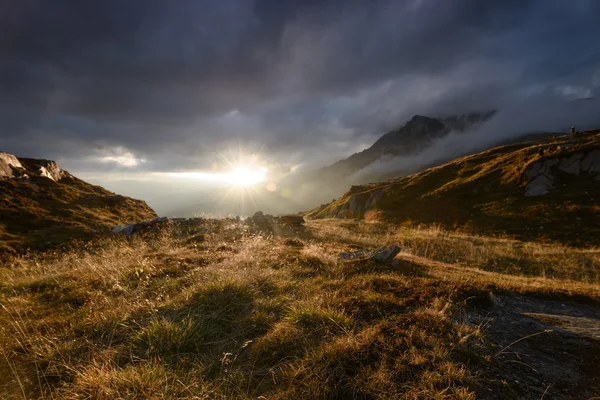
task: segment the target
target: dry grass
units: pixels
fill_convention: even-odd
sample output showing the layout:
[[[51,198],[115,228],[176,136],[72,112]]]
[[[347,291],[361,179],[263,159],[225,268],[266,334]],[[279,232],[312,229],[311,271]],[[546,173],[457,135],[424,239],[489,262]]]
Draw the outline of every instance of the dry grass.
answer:
[[[497,147],[483,152],[453,160],[441,166],[430,168],[414,174],[378,183],[355,186],[331,203],[319,207],[306,213],[306,217],[312,219],[328,218],[342,214],[347,218],[356,218],[372,221],[376,220],[397,223],[440,224],[447,229],[460,229],[467,232],[489,236],[503,234],[523,241],[543,241],[547,243],[563,243],[581,247],[600,246],[600,229],[596,222],[600,216],[596,201],[600,196],[600,188],[595,182],[592,173],[568,174],[558,170],[552,172],[554,189],[542,196],[525,196],[525,187],[528,180],[524,172],[533,163],[554,159],[563,160],[575,154],[588,153],[599,149],[600,134],[596,129],[576,138],[566,135],[535,142],[526,142]],[[559,146],[559,150],[546,152],[542,159],[537,153],[539,147],[547,148],[552,145]],[[366,206],[371,194],[378,193],[382,196],[375,205]]]
[[[374,247],[396,243],[402,244],[403,252],[430,260],[514,276],[524,276],[576,281],[596,285],[600,284],[600,249],[572,247],[563,245],[521,241],[499,237],[495,238],[445,230],[438,226],[428,227],[415,227],[408,225],[400,226],[382,223],[361,223],[356,221],[328,220],[322,223],[315,221],[311,223],[321,239],[331,238],[334,242],[343,243],[349,246]]]
[[[290,399],[374,398],[474,399],[483,385],[495,385],[478,374],[480,367],[493,365],[493,354],[480,327],[461,320],[456,316],[474,306],[486,306],[492,290],[588,296],[592,301],[600,297],[589,283],[500,275],[463,266],[476,259],[482,269],[506,245],[499,241],[495,250],[484,254],[475,243],[457,253],[463,261],[444,265],[444,248],[468,239],[435,231],[395,231],[392,226],[322,222],[310,224],[312,233],[300,238],[263,237],[249,234],[236,221],[208,221],[186,233],[172,231],[134,240],[107,239],[79,250],[26,257],[12,257],[0,269],[0,397],[6,399],[121,399],[245,398]],[[373,247],[401,239],[408,252],[402,255],[399,267],[361,262],[337,263],[336,252],[358,247]],[[541,251],[533,245],[521,258],[533,259]],[[428,258],[420,257],[426,247]]]

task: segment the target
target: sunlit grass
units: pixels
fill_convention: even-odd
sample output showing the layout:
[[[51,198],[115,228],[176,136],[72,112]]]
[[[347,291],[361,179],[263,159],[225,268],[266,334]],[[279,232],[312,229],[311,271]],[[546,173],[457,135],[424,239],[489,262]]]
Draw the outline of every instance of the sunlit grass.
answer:
[[[491,304],[491,290],[508,290],[522,293],[576,295],[598,300],[600,294],[589,284],[577,282],[483,271],[467,265],[475,259],[481,269],[489,269],[486,263],[509,253],[509,242],[490,238],[486,243],[496,249],[484,254],[475,238],[433,230],[398,230],[393,226],[347,223],[311,223],[311,233],[293,238],[257,235],[246,231],[239,220],[201,222],[188,232],[167,231],[146,237],[107,239],[70,252],[9,258],[0,271],[0,397],[10,399],[89,399],[268,398],[475,398],[482,379],[478,374],[478,365],[494,366],[482,329],[457,317],[474,305],[485,308]],[[356,262],[337,262],[337,252],[354,248],[370,248],[399,241],[405,247],[397,265]],[[533,262],[535,257],[547,257],[548,262],[559,255],[534,244],[523,244],[523,259]],[[559,270],[559,261],[554,262],[555,274],[585,276],[576,262]],[[460,262],[443,258],[449,246],[469,241],[474,243],[452,253]],[[568,247],[563,260],[577,259]]]

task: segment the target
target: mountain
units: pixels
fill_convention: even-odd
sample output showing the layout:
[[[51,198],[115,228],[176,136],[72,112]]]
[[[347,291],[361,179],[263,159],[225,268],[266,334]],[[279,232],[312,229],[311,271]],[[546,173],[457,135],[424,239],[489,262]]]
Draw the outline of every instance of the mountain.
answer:
[[[564,135],[540,141],[526,142],[502,146],[473,155],[457,159],[446,164],[411,175],[378,183],[354,186],[337,200],[316,208],[305,215],[310,218],[355,218],[371,220],[382,220],[396,223],[439,224],[445,227],[480,233],[508,235],[521,238],[531,237],[576,244],[600,244],[600,227],[597,223],[600,213],[597,203],[600,196],[600,130],[592,130],[579,135]],[[541,148],[544,154],[537,154]]]
[[[384,156],[399,156],[417,153],[425,148],[435,140],[447,135],[452,131],[461,132],[487,120],[494,115],[494,111],[469,114],[440,119],[431,118],[426,116],[416,115],[403,126],[397,129],[386,133],[370,147],[343,160],[337,162],[320,170],[318,175],[334,178],[346,177],[355,173]]]
[[[44,249],[52,247],[71,239],[86,239],[97,233],[109,232],[112,226],[156,218],[156,214],[145,202],[118,195],[101,187],[91,185],[61,169],[55,161],[20,158],[8,153],[0,152],[0,251],[21,251],[27,248]]]
[[[413,156],[428,148],[437,140],[452,132],[459,133],[466,132],[479,126],[494,115],[495,111],[466,114],[443,118],[432,118],[425,116],[415,115],[401,127],[390,131],[381,136],[371,147],[328,166],[319,169],[308,171],[287,177],[280,182],[281,186],[292,188],[297,195],[296,199],[303,204],[315,204],[339,196],[351,184],[355,184],[386,179],[415,172],[423,168],[423,165],[412,167],[393,168],[384,172],[374,168],[369,172],[366,168],[379,161],[388,162],[396,157]],[[427,161],[427,166],[432,166],[449,160],[432,159]]]

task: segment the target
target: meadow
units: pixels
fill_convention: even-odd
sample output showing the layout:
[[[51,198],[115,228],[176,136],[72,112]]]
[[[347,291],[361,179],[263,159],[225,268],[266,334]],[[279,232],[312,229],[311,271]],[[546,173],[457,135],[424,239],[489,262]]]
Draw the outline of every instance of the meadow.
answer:
[[[591,320],[600,303],[598,280],[599,251],[463,234],[436,228],[334,220],[312,221],[302,235],[278,235],[250,230],[241,220],[205,220],[192,227],[172,226],[161,231],[131,239],[115,236],[53,252],[5,256],[0,267],[0,396],[4,399],[384,399],[567,398],[571,395],[590,397],[600,392],[600,382],[592,366],[599,361],[600,338],[583,337],[577,347],[563,349],[570,359],[556,361],[566,369],[572,357],[582,361],[571,371],[576,380],[554,379],[550,368],[538,367],[513,350],[526,343],[549,347],[573,335],[554,328],[529,339],[526,325],[503,326],[492,321],[504,321],[518,298],[547,308],[557,303],[589,311]],[[338,252],[372,248],[395,243],[403,248],[393,264],[381,264],[366,260],[337,261]],[[533,380],[524,386],[522,377],[530,375]],[[526,323],[525,316],[514,321]]]

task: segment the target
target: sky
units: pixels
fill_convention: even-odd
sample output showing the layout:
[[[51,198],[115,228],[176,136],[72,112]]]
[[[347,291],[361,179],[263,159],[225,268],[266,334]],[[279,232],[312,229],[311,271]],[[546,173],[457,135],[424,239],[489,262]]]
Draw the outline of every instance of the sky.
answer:
[[[148,195],[148,182],[168,182],[175,172],[227,171],[229,163],[250,162],[267,169],[273,179],[300,169],[327,165],[369,146],[386,131],[402,124],[414,115],[443,116],[495,109],[527,114],[545,119],[543,104],[597,96],[600,91],[600,23],[600,2],[593,0],[444,0],[177,0],[112,0],[94,1],[40,0],[0,0],[0,149],[23,157],[53,159],[76,176],[135,195]],[[488,131],[487,135],[496,136],[507,127]],[[511,125],[512,132],[525,128]]]

